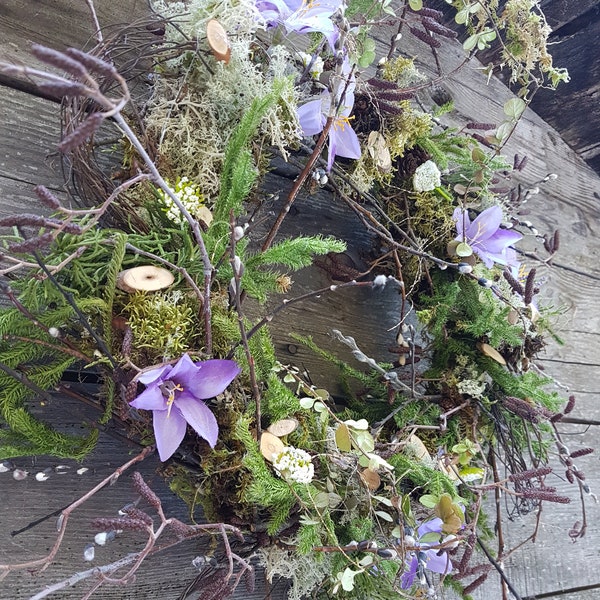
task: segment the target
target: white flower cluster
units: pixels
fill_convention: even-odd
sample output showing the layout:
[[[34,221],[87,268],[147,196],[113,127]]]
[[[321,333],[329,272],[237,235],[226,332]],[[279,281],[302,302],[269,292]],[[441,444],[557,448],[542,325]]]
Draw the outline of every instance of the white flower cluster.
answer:
[[[310,54],[302,52],[298,52],[299,57],[302,63],[305,68],[310,65],[310,74],[313,79],[317,81],[323,72],[324,67],[324,63],[323,59],[319,57],[315,57]]]
[[[204,199],[197,186],[185,176],[177,180],[176,184],[173,190],[177,197],[191,215],[197,217],[201,209],[204,205]],[[157,190],[161,198],[167,218],[171,221],[178,224],[184,223],[185,219],[171,198],[165,194],[162,190]],[[170,186],[172,185],[167,181]]]
[[[413,187],[418,192],[432,191],[433,190],[441,185],[441,173],[434,161],[428,160],[417,168],[414,174],[413,181]]]
[[[277,473],[283,478],[289,481],[295,481],[299,483],[310,483],[314,476],[314,466],[310,455],[304,450],[293,447],[285,447],[279,454],[274,457],[273,465]]]

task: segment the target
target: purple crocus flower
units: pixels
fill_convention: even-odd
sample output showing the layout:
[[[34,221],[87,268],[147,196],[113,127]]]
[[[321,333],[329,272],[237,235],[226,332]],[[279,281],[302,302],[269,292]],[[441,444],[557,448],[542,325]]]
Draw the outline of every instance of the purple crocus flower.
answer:
[[[340,7],[343,0],[257,0],[256,7],[267,22],[268,26],[275,26],[281,22],[288,32],[293,31],[301,34],[305,33],[316,32],[323,34],[326,38],[332,50],[339,36],[338,29],[330,18]]]
[[[401,578],[401,585],[402,589],[409,589],[413,585],[418,573],[420,574],[426,569],[436,573],[444,574],[452,572],[452,564],[446,552],[439,552],[439,550],[431,547],[438,545],[439,542],[431,543],[421,543],[419,540],[427,534],[432,532],[441,534],[443,523],[442,519],[435,518],[420,525],[417,529],[417,540],[414,545],[420,548],[418,552],[410,552],[407,557],[408,570],[404,572]]]
[[[361,155],[360,143],[356,134],[351,126],[349,117],[354,104],[354,94],[355,82],[352,76],[346,85],[343,80],[339,87],[338,99],[334,105],[340,104],[339,99],[343,93],[343,100],[336,115],[334,117],[328,135],[329,139],[328,152],[327,171],[331,170],[335,156],[337,155],[347,158],[358,159]],[[331,110],[332,95],[328,90],[321,94],[320,98],[311,101],[299,107],[297,112],[304,136],[310,136],[318,134],[323,130]],[[347,58],[342,67],[342,77],[350,76],[351,69]]]
[[[493,206],[480,213],[472,223],[469,218],[468,211],[462,208],[456,208],[453,215],[458,235],[454,240],[468,244],[484,263],[486,267],[491,268],[494,262],[505,265],[518,267],[516,252],[510,246],[523,238],[521,235],[513,230],[501,229],[502,211],[499,206]]]
[[[168,365],[147,371],[137,379],[147,387],[137,398],[130,403],[135,408],[153,411],[153,426],[157,448],[161,461],[166,461],[177,449],[185,436],[187,423],[213,447],[217,443],[218,425],[213,414],[203,401],[222,393],[240,372],[238,365],[232,360],[210,360],[194,363],[186,353],[175,365]]]

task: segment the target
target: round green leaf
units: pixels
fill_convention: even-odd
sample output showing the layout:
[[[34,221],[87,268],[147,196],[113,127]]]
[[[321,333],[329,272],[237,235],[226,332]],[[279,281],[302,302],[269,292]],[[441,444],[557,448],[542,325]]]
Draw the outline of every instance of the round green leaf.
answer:
[[[462,257],[467,257],[472,255],[473,251],[469,244],[465,242],[461,242],[456,246],[455,251],[457,256]]]
[[[520,98],[513,98],[504,103],[504,112],[509,119],[518,120],[525,110],[527,106],[525,102]]]
[[[300,406],[305,409],[311,409],[315,403],[315,399],[308,397],[304,397],[299,400],[299,402]]]

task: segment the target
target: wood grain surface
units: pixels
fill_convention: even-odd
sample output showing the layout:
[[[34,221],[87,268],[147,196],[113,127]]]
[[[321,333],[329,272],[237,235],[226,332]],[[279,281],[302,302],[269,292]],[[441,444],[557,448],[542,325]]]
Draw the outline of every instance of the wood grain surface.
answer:
[[[542,301],[564,309],[554,325],[565,345],[549,344],[539,365],[578,398],[573,416],[600,421],[598,403],[600,384],[600,312],[597,299],[600,279],[600,178],[568,147],[557,132],[532,111],[527,111],[505,151],[529,155],[528,168],[520,174],[522,186],[532,188],[549,173],[558,173],[558,179],[539,185],[540,193],[528,200],[529,219],[542,234],[560,229],[563,243],[553,263],[537,270],[544,281]],[[392,289],[379,296],[362,289],[348,289],[284,310],[273,323],[273,334],[281,360],[307,368],[314,379],[332,385],[337,375],[320,370],[323,364],[289,336],[293,332],[314,336],[318,344],[346,358],[345,352],[330,340],[332,326],[354,336],[363,348],[380,360],[389,360],[386,340],[393,339],[398,297]],[[600,593],[600,574],[596,568],[600,534],[598,507],[588,502],[588,536],[573,545],[567,533],[578,517],[577,502],[570,505],[545,505],[538,540],[515,554],[505,564],[507,574],[523,599],[590,600]],[[64,189],[64,175],[54,149],[60,133],[58,105],[0,84],[0,214],[40,210],[30,189],[40,183],[58,191]],[[126,460],[132,449],[105,433],[95,453],[82,463],[90,470],[79,476],[73,463],[67,473],[39,483],[32,477],[17,482],[8,474],[0,474],[0,562],[43,554],[50,545],[56,528],[53,518],[15,537],[9,533],[67,504]],[[59,48],[66,45],[85,46],[95,34],[84,0],[8,0],[0,4],[0,60],[10,59],[33,65],[26,51],[31,40]],[[14,574],[0,584],[0,599],[26,599],[46,585],[88,567],[82,560],[83,548],[93,534],[88,522],[96,516],[111,514],[133,498],[127,475],[79,511],[59,560],[44,575]],[[328,193],[321,191],[314,196],[300,196],[280,235],[288,236],[318,231],[346,238],[350,243],[348,259],[359,266],[371,242],[345,207]],[[487,86],[479,64],[474,60],[440,83],[455,101],[455,109],[447,118],[447,123],[461,126],[467,121],[501,121],[503,103],[512,96],[503,84],[493,78]],[[175,598],[195,574],[190,562],[195,550],[178,548],[167,556],[154,558],[132,588],[104,588],[99,598]],[[145,11],[144,3],[135,0],[95,0],[102,25],[127,23]],[[599,445],[598,427],[564,425],[570,449]],[[332,283],[322,269],[312,268],[298,273],[291,296]],[[153,474],[157,463],[149,460],[141,468],[160,487],[169,514],[186,519],[186,509]],[[57,400],[56,416],[68,430],[80,428],[84,419],[73,400]],[[132,538],[123,535],[109,546],[98,549],[95,565],[114,560],[134,547]],[[439,54],[444,74],[453,72],[465,57],[458,44],[446,42]],[[265,183],[265,189],[285,197],[295,174],[281,170]],[[531,518],[504,523],[510,544],[531,534]],[[579,461],[594,492],[600,490],[597,457],[593,454]],[[500,598],[497,578],[491,575],[489,582],[474,594],[478,600]],[[57,462],[41,457],[15,461],[32,473]],[[427,55],[428,47],[407,37],[401,48],[408,55]],[[558,476],[551,483],[576,500],[576,491]],[[525,246],[530,253],[541,252],[541,240],[528,234]],[[267,592],[261,584],[253,595],[240,591],[238,598],[263,598]],[[54,598],[78,598],[81,590],[63,591]],[[430,106],[432,98],[424,91],[419,100]],[[388,41],[393,31],[380,33],[381,44]],[[282,588],[275,588],[272,598],[283,598]],[[594,115],[590,114],[590,127],[599,125]],[[277,212],[277,202],[264,208]]]

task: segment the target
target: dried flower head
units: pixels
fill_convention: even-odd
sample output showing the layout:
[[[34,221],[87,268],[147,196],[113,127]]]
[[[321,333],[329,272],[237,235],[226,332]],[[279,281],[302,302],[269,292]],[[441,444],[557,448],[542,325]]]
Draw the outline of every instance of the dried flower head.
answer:
[[[273,459],[273,465],[279,475],[286,480],[301,483],[310,483],[314,476],[314,466],[310,455],[304,450],[292,447],[286,447]]]
[[[413,177],[413,187],[418,192],[424,192],[433,190],[441,185],[441,173],[433,160],[428,160],[419,166],[416,170]]]

